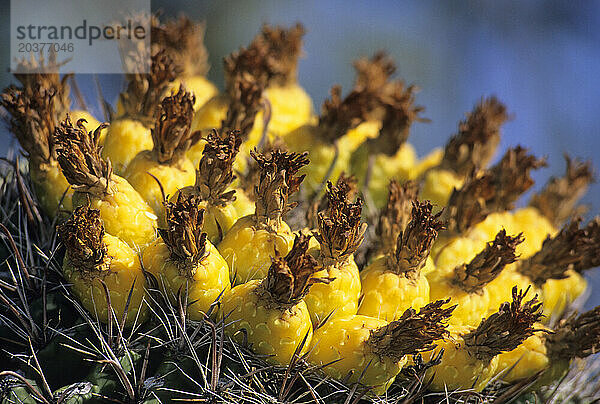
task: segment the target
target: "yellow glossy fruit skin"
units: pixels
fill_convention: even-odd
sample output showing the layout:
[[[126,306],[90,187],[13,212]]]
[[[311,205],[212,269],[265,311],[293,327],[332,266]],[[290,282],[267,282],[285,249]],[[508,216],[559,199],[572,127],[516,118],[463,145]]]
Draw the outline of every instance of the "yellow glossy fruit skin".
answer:
[[[487,241],[480,239],[474,239],[466,237],[456,237],[449,239],[438,239],[432,249],[432,256],[435,266],[435,270],[428,273],[427,276],[430,284],[441,283],[453,275],[455,268],[461,264],[470,262],[475,256],[485,248]]]
[[[271,117],[268,128],[269,135],[284,137],[290,132],[307,123],[311,119],[313,112],[313,104],[311,98],[303,88],[295,82],[284,85],[273,85],[266,88],[263,95],[270,102],[271,108]]]
[[[145,248],[142,259],[145,269],[154,275],[158,282],[160,287],[166,289],[169,296],[174,302],[180,289],[185,296],[187,287],[188,302],[194,302],[187,307],[190,320],[200,321],[205,319],[205,314],[209,312],[210,307],[220,296],[224,292],[230,289],[229,271],[227,264],[218,251],[208,240],[206,244],[206,255],[196,266],[191,279],[181,273],[176,263],[170,257],[170,252],[163,240],[159,238]],[[213,308],[212,315],[216,316],[217,311]]]
[[[157,226],[157,218],[153,211],[140,195],[124,178],[115,175],[111,177],[113,184],[113,193],[105,196],[103,199],[76,191],[73,196],[73,206],[75,207],[87,204],[89,199],[91,208],[99,210],[106,232],[114,235],[125,242],[134,249],[143,247],[154,240]]]
[[[243,189],[239,188],[235,188],[236,192],[235,194],[236,198],[232,203],[232,204],[236,211],[237,217],[242,217],[253,214],[255,210],[255,202],[253,202]]]
[[[225,332],[239,342],[243,342],[246,337],[254,352],[260,355],[270,355],[265,359],[271,363],[282,365],[289,364],[295,351],[306,336],[305,344],[300,352],[300,356],[308,350],[313,333],[308,310],[303,300],[288,308],[277,308],[258,296],[257,291],[260,281],[255,280],[236,286],[224,294],[222,301],[222,312],[225,317]]]
[[[577,298],[583,294],[587,288],[587,281],[578,273],[572,270],[567,270],[568,277],[564,279],[551,279],[545,282],[542,287],[541,299],[543,303],[543,311],[545,316],[543,319],[544,322],[548,322],[554,317],[559,317],[565,310],[569,304],[574,302]]]
[[[532,207],[527,207],[516,210],[513,215],[513,221],[515,224],[515,232],[523,232],[525,240],[517,251],[521,253],[521,258],[527,258],[535,254],[542,246],[544,240],[549,236],[555,236],[558,231],[546,217],[541,214],[538,210]]]
[[[85,119],[87,123],[85,124],[87,131],[93,131],[101,124],[98,120],[88,112],[83,110],[73,110],[69,112],[70,119],[74,124],[80,119]],[[99,143],[103,146],[107,133],[107,129],[103,129],[100,133]]]
[[[174,81],[170,83],[168,91],[172,95],[178,92],[179,89],[182,83],[186,90],[192,92],[195,97],[195,101],[193,107],[194,111],[198,110],[210,99],[218,94],[218,90],[216,86],[205,77],[200,75],[195,75],[191,76],[178,77]]]
[[[414,168],[417,162],[417,156],[412,144],[404,143],[394,156],[389,156],[382,154],[376,154],[372,165],[369,183],[369,195],[377,209],[381,209],[386,203],[388,195],[388,187],[390,178],[394,178],[402,182],[411,179],[411,172]],[[351,173],[355,175],[359,180],[359,189],[363,189],[369,162],[369,150],[366,144],[363,143],[352,155],[351,162]]]
[[[130,163],[125,171],[124,176],[150,206],[158,217],[162,219],[164,216],[164,211],[163,196],[160,187],[151,174],[159,180],[163,188],[166,197],[168,198],[173,195],[180,189],[194,184],[196,178],[194,166],[190,160],[185,157],[175,165],[171,165],[161,164],[154,160],[151,151],[147,150],[138,154]]]
[[[32,181],[33,189],[40,204],[45,214],[54,219],[61,210],[72,211],[72,203],[73,191],[65,177],[57,162],[50,164],[46,164],[42,167],[37,167],[30,164],[30,176]]]
[[[449,329],[451,336],[436,342],[438,346],[436,350],[422,355],[427,361],[442,348],[445,350],[440,364],[431,368],[426,372],[425,380],[432,380],[430,388],[431,390],[440,392],[458,389],[468,389],[472,387],[476,391],[481,391],[493,376],[498,366],[498,356],[494,357],[489,363],[484,363],[473,356],[464,348],[464,341],[461,335],[469,332],[473,328],[462,326],[450,326]]]
[[[111,306],[115,313],[119,324],[122,320],[130,291],[133,287],[125,324],[130,327],[135,321],[138,325],[146,320],[148,312],[148,307],[143,301],[145,293],[145,280],[137,254],[129,246],[119,239],[106,233],[104,239],[107,249],[107,254],[110,259],[110,266],[104,271],[105,275],[93,277],[87,276],[71,265],[67,252],[63,264],[63,274],[68,283],[72,284],[72,290],[83,306],[91,315],[92,319],[96,318],[105,323],[109,320],[108,306],[105,292],[100,280],[104,281],[109,291]]]
[[[422,177],[426,172],[434,167],[438,166],[441,162],[444,154],[444,150],[440,148],[434,149],[428,154],[418,161],[411,172],[411,178],[416,179]]]
[[[294,237],[288,225],[282,221],[279,227],[273,232],[256,228],[254,214],[240,218],[227,233],[219,245],[218,249],[230,268],[230,277],[236,285],[255,279],[261,279],[265,277],[271,264],[271,258],[275,256],[275,249],[282,256],[287,255],[293,244]]]
[[[376,394],[383,394],[388,388],[407,361],[407,356],[398,362],[386,357],[380,357],[372,353],[366,343],[371,331],[386,325],[386,321],[362,315],[357,315],[348,317],[335,319],[328,322],[314,333],[308,359],[310,363],[318,366],[332,363],[323,368],[324,374],[342,381],[350,372],[349,384],[358,382],[361,376],[360,382],[366,386],[376,386],[372,391]]]
[[[119,175],[123,174],[128,164],[142,151],[152,149],[153,145],[150,128],[145,127],[140,121],[126,118],[122,118],[113,121],[107,130],[107,134],[104,143],[104,147],[102,151],[102,157],[110,159],[114,172]]]
[[[468,293],[451,284],[449,280],[442,282],[434,282],[430,284],[431,291],[430,295],[431,301],[435,301],[449,298],[451,299],[447,306],[457,305],[448,321],[449,324],[456,325],[463,325],[475,327],[487,316],[490,309],[490,293],[486,287],[474,293]]]
[[[210,130],[221,127],[222,121],[226,118],[229,101],[226,95],[220,94],[207,101],[195,114],[192,122],[191,131],[199,130],[206,134]],[[253,127],[247,136],[247,140],[241,145],[239,154],[234,163],[234,170],[244,172],[246,167],[246,158],[242,156],[247,156],[252,148],[258,145],[262,137],[263,127],[263,113],[261,109],[257,114],[255,118]],[[187,156],[192,162],[196,168],[200,161],[204,147],[204,142],[199,142],[188,149]]]
[[[534,376],[537,373],[549,367],[550,363],[547,353],[544,334],[539,331],[528,338],[514,350],[502,353],[498,357],[498,367],[496,371],[497,376],[499,374],[501,379],[509,383]],[[543,325],[537,323],[534,327],[537,329],[544,329]]]
[[[304,298],[310,313],[313,325],[317,324],[331,313],[333,313],[330,319],[349,316],[357,313],[359,299],[361,291],[361,284],[359,271],[353,257],[349,257],[346,261],[328,266],[322,270],[314,274],[314,278],[335,278],[329,284],[321,283],[317,283],[312,285],[308,293]]]
[[[381,256],[370,264],[360,273],[364,296],[358,313],[364,315],[388,321],[397,320],[407,308],[413,307],[417,309],[426,305],[430,300],[430,289],[429,284],[425,276],[421,274],[414,280],[408,278],[402,274],[396,274],[388,268],[387,257]]]
[[[512,289],[515,285],[520,290],[524,291],[530,288],[526,298],[530,299],[537,295],[539,300],[542,300],[542,291],[536,285],[532,283],[530,279],[516,270],[517,263],[509,265],[500,273],[498,277],[485,286],[490,295],[490,304],[488,314],[489,315],[497,311],[502,303],[512,301]]]
[[[450,171],[439,169],[433,169],[426,173],[420,197],[421,200],[429,200],[438,210],[446,206],[452,193],[455,188],[460,189],[465,181]]]

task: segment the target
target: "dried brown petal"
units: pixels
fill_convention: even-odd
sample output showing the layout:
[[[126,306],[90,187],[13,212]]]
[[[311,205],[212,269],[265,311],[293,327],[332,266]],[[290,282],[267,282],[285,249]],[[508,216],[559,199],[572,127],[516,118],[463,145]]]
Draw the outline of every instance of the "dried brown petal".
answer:
[[[515,286],[512,290],[512,302],[502,303],[498,311],[482,321],[476,329],[462,336],[465,342],[465,348],[478,359],[484,362],[489,362],[495,356],[503,352],[511,351],[538,330],[533,328],[534,324],[540,320],[542,316],[541,309],[542,305],[537,299],[537,294],[532,300],[522,303],[529,289],[524,292]]]
[[[58,162],[69,184],[77,191],[93,194],[101,198],[108,194],[112,194],[111,183],[112,167],[110,161],[104,160],[101,156],[102,148],[99,144],[101,130],[109,126],[105,122],[92,132],[87,132],[85,126],[86,121],[80,118],[74,127],[68,115],[65,120],[56,128],[55,139]]]
[[[356,203],[351,203],[347,198],[347,190],[343,186],[339,188],[332,186],[331,182],[328,182],[327,196],[329,201],[329,206],[327,210],[319,212],[318,217],[318,232],[314,235],[320,244],[320,259],[324,266],[331,265],[337,263],[343,262],[354,254],[364,239],[365,234],[367,227],[366,223],[361,223],[362,200],[358,199]]]
[[[381,250],[385,252],[394,251],[398,236],[405,229],[412,217],[413,202],[416,202],[420,187],[418,182],[414,181],[407,181],[401,184],[395,179],[391,179],[389,185],[389,189],[387,203],[380,213],[377,228],[377,237],[379,241]]]
[[[418,277],[419,271],[423,268],[430,253],[431,248],[440,230],[444,228],[444,224],[438,220],[441,213],[432,214],[433,206],[428,200],[424,202],[413,202],[412,215],[411,220],[405,229],[399,233],[396,243],[396,248],[394,254],[390,257],[390,266],[396,273],[403,274],[409,278],[414,279]]]
[[[75,269],[88,272],[96,270],[100,270],[103,265],[108,264],[107,259],[107,248],[104,242],[104,227],[101,219],[99,210],[93,209],[87,205],[83,205],[76,208],[69,219],[58,227],[58,234],[66,248],[68,259]]]
[[[239,130],[243,139],[247,138],[254,124],[255,118],[261,107],[262,92],[264,91],[265,85],[258,77],[250,73],[242,71],[234,76],[229,91],[229,96],[230,102],[226,117],[221,126],[221,132],[227,132],[235,130]]]
[[[456,306],[443,308],[451,299],[433,302],[421,308],[418,313],[412,308],[407,309],[399,319],[371,332],[366,344],[373,353],[381,357],[387,357],[399,362],[406,355],[414,355],[420,352],[433,350],[436,346],[434,342],[448,336],[446,320],[450,317]]]
[[[276,251],[276,256],[272,260],[267,276],[261,283],[259,290],[261,294],[272,301],[277,305],[285,307],[299,303],[308,292],[311,285],[318,283],[328,283],[332,280],[328,278],[315,278],[313,275],[320,270],[316,259],[308,253],[309,239],[312,236],[302,233],[296,236],[293,246],[287,256],[281,257]]]
[[[369,59],[364,57],[355,61],[353,65],[356,71],[356,79],[354,88],[360,91],[366,90],[375,93],[379,92],[389,80],[396,70],[396,65],[393,59],[384,51],[378,51]]]
[[[256,149],[251,151],[251,155],[255,160],[259,166],[261,171],[259,182],[255,189],[256,199],[256,225],[270,229],[276,227],[284,214],[296,205],[288,202],[289,197],[299,189],[299,187],[305,176],[303,175],[297,176],[298,171],[309,162],[307,152],[301,153],[290,153],[279,150],[274,150],[268,156],[257,152]]]
[[[358,181],[356,177],[342,172],[339,177],[333,190],[337,199],[343,199],[349,201],[353,201],[358,193]],[[307,227],[311,229],[315,229],[319,226],[318,222],[319,218],[319,212],[326,212],[329,208],[329,198],[327,193],[319,199],[313,202],[306,210],[306,215]]]
[[[255,39],[255,41],[263,43],[267,50],[267,64],[271,72],[269,85],[273,83],[281,85],[296,81],[298,60],[302,53],[302,39],[305,33],[305,29],[302,24],[298,23],[288,29],[278,26],[263,25],[261,32]]]
[[[182,273],[191,277],[196,264],[206,256],[206,242],[207,234],[202,232],[202,228],[204,217],[204,212],[201,199],[194,195],[186,195],[179,193],[176,202],[165,202],[166,221],[167,227],[159,229],[159,234],[167,246],[171,254],[171,259],[177,262],[178,266]]]
[[[454,269],[454,283],[468,293],[475,293],[479,291],[487,284],[496,278],[505,267],[507,265],[516,261],[517,257],[515,252],[518,245],[524,241],[522,233],[514,237],[508,236],[504,229],[497,233],[495,239],[491,242],[467,264],[460,265]]]
[[[600,263],[598,251],[600,251],[600,219],[593,220],[585,228],[580,228],[582,218],[577,218],[562,228],[560,232],[554,237],[548,237],[544,242],[541,249],[534,255],[521,263],[518,268],[520,272],[524,274],[537,284],[541,285],[549,279],[563,279],[569,276],[565,273],[570,269],[575,269],[579,271],[595,267]]]
[[[576,357],[583,358],[596,353],[600,350],[600,305],[593,309],[580,315],[574,313],[566,319],[561,320],[554,332],[546,336],[546,346],[548,350],[548,355],[552,361],[559,360],[570,360]]]
[[[536,208],[556,226],[560,226],[567,220],[581,213],[576,206],[578,202],[585,193],[590,184],[594,181],[594,177],[591,162],[583,162],[577,159],[573,160],[565,153],[566,167],[566,172],[564,176],[560,177],[552,177],[541,191],[533,196],[529,204]]]
[[[241,187],[249,198],[254,201],[256,199],[255,192],[255,186],[259,183],[261,170],[259,165],[254,159],[250,158],[248,160],[248,166],[245,173],[237,173],[240,179],[240,183]],[[289,151],[282,138],[277,136],[272,139],[267,139],[260,149],[260,153],[270,158],[271,153],[276,150],[280,150],[287,153]]]
[[[176,164],[176,162],[185,157],[187,150],[200,139],[200,131],[191,132],[191,124],[193,116],[193,107],[195,99],[194,95],[186,91],[182,85],[177,93],[162,100],[159,109],[159,115],[152,133],[152,137],[154,146],[152,150],[156,160],[162,164]]]
[[[509,119],[505,105],[494,96],[481,100],[468,115],[466,120],[459,122],[458,133],[453,136],[446,145],[443,159],[440,166],[445,169],[451,170],[462,176],[466,175],[475,169],[484,168],[492,158],[500,140],[500,126]]]

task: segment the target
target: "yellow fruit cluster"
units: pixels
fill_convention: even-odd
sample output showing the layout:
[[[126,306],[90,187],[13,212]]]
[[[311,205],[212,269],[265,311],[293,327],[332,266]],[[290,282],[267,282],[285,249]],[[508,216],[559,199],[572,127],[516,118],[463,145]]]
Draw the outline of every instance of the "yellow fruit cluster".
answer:
[[[384,52],[356,61],[356,82],[344,97],[340,87],[333,87],[320,115],[315,117],[311,99],[297,82],[296,74],[304,30],[300,24],[290,28],[265,26],[250,44],[225,59],[225,90],[221,95],[205,77],[206,58],[201,27],[184,18],[164,23],[153,21],[152,72],[132,76],[119,100],[118,115],[110,125],[95,122],[83,112],[69,112],[68,89],[56,75],[40,75],[4,90],[0,103],[9,112],[11,128],[28,154],[31,178],[42,209],[63,222],[58,229],[66,251],[62,273],[83,306],[97,319],[131,325],[148,320],[147,288],[154,285],[192,321],[222,320],[227,334],[273,364],[285,366],[302,357],[331,377],[371,387],[374,394],[382,394],[417,354],[433,359],[443,347],[445,355],[428,373],[430,390],[483,389],[494,376],[512,383],[543,372],[545,383],[561,375],[574,357],[585,357],[600,349],[600,308],[553,323],[587,288],[582,272],[600,265],[600,218],[582,225],[578,202],[593,178],[590,164],[567,158],[566,175],[552,179],[526,206],[515,210],[515,202],[532,186],[531,171],[546,165],[521,146],[510,148],[494,166],[489,165],[500,142],[501,126],[509,117],[506,107],[494,97],[480,99],[444,147],[419,160],[408,139],[413,122],[425,122],[423,107],[415,105],[416,88],[394,78],[395,64]],[[59,211],[71,213],[69,220],[56,216]]]

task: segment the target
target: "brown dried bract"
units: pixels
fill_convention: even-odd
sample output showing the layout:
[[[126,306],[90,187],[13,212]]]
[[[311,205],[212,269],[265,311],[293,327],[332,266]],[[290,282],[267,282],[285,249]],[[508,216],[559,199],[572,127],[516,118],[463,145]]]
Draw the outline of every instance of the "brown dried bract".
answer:
[[[221,132],[226,132],[235,130],[239,130],[243,138],[246,139],[252,129],[257,114],[263,106],[261,106],[262,94],[266,85],[256,76],[247,72],[241,72],[233,77],[229,92],[230,102],[226,117],[221,126]]]
[[[316,278],[313,276],[320,268],[315,258],[311,256],[308,252],[309,241],[312,236],[302,233],[296,236],[293,246],[287,256],[281,257],[276,251],[276,255],[273,259],[266,278],[262,281],[259,287],[259,293],[264,296],[273,301],[276,305],[285,307],[299,303],[308,292],[311,285],[318,283],[328,283],[332,280],[328,278]]]
[[[332,189],[338,199],[344,199],[348,201],[353,201],[358,193],[358,181],[356,177],[352,175],[348,175],[344,172],[342,172],[339,177],[334,188],[332,188],[330,183],[328,180],[328,189]],[[329,198],[327,193],[309,205],[306,210],[306,214],[307,228],[314,229],[318,228],[319,212],[326,212],[329,208]]]
[[[391,358],[395,361],[400,361],[406,355],[411,355],[435,349],[435,341],[445,338],[448,334],[446,321],[451,315],[456,306],[442,308],[449,303],[450,299],[433,302],[421,308],[418,313],[412,308],[407,309],[398,320],[392,322],[385,326],[370,332],[370,336],[366,343],[370,350],[378,356]]]
[[[270,230],[277,227],[284,214],[297,205],[288,202],[289,197],[299,189],[301,183],[304,179],[304,175],[297,176],[298,171],[309,162],[307,152],[301,153],[290,153],[279,150],[272,151],[269,156],[259,153],[255,150],[251,151],[251,155],[260,167],[261,172],[258,184],[255,188],[256,200],[256,225],[260,227],[265,227]]]
[[[415,99],[415,94],[418,89],[413,85],[406,87],[404,82],[398,80],[388,84],[382,89],[380,96],[381,105],[383,112],[382,126],[380,130],[379,135],[375,138],[367,140],[367,145],[371,153],[383,154],[390,156],[395,155],[400,148],[407,140],[409,136],[410,127],[414,121],[421,122],[429,122],[429,120],[419,116],[424,110],[423,106],[414,105]]]
[[[570,360],[577,357],[584,358],[598,352],[600,348],[600,305],[593,309],[580,315],[574,313],[566,319],[561,320],[554,332],[546,336],[546,346],[548,350],[548,355],[552,361],[557,360]]]
[[[541,249],[533,256],[523,261],[518,267],[519,271],[530,278],[536,284],[541,285],[549,279],[563,279],[568,276],[567,271],[573,269],[580,271],[597,266],[600,262],[598,251],[600,251],[600,219],[593,220],[585,228],[580,228],[582,218],[578,218],[565,225],[555,237],[548,237],[544,242]]]
[[[503,211],[512,209],[515,201],[535,183],[530,176],[530,171],[545,165],[545,160],[539,159],[532,155],[527,154],[527,150],[519,146],[509,149],[499,163],[487,171],[475,171],[470,173],[461,189],[455,189],[451,195],[444,216],[448,223],[448,230],[455,233],[461,233],[485,219],[490,213]]]
[[[466,175],[474,169],[484,168],[492,158],[500,140],[500,128],[509,118],[505,105],[494,96],[480,100],[466,119],[459,123],[458,133],[451,137],[445,148],[443,160],[440,164],[441,168],[451,170],[462,176]]]
[[[302,53],[302,39],[305,33],[305,29],[302,24],[297,23],[288,29],[280,26],[263,25],[261,33],[253,40],[259,43],[267,49],[267,59],[266,63],[270,70],[270,83],[275,83],[281,85],[296,82],[298,60]]]
[[[202,228],[204,217],[204,210],[202,207],[202,200],[198,197],[194,195],[184,195],[180,192],[175,203],[167,202],[165,204],[166,219],[167,227],[158,230],[159,234],[167,246],[171,254],[171,259],[177,262],[178,266],[182,273],[188,276],[192,276],[195,265],[205,257],[207,253],[206,248],[206,241],[207,237],[206,233],[202,232]]]
[[[111,185],[112,167],[110,160],[104,160],[101,156],[102,147],[99,145],[100,131],[108,126],[107,122],[102,124],[92,132],[87,132],[85,126],[86,121],[80,118],[74,127],[68,115],[65,120],[56,128],[55,135],[57,158],[64,175],[74,190],[92,194],[101,198],[112,193],[110,186]]]
[[[196,179],[195,186],[201,198],[214,206],[224,206],[235,200],[235,190],[226,191],[235,178],[233,171],[233,164],[238,153],[242,140],[239,131],[231,131],[220,135],[217,130],[212,130],[207,137],[202,156],[196,174]]]
[[[320,136],[326,141],[332,144],[349,130],[354,128],[363,122],[373,119],[380,119],[382,114],[380,99],[369,92],[364,90],[354,90],[344,98],[342,100],[342,92],[340,86],[333,86],[331,90],[331,98],[326,100],[323,104],[321,114],[318,125]]]
[[[164,49],[171,59],[178,65],[182,67],[183,75],[190,76],[198,75],[203,76],[207,73],[210,67],[208,63],[208,53],[204,44],[205,24],[193,21],[183,15],[178,18],[165,21],[162,25],[155,16],[152,20],[151,34],[152,48],[156,53],[159,49]]]
[[[177,93],[171,96],[164,98],[159,106],[159,115],[154,128],[151,132],[154,145],[152,152],[156,161],[162,164],[176,164],[180,159],[184,158],[187,151],[191,146],[200,140],[201,135],[200,131],[190,132],[193,115],[193,107],[195,99],[194,95],[186,91],[182,85]]]
[[[454,276],[453,283],[468,293],[475,293],[479,291],[487,284],[496,278],[505,267],[517,260],[516,247],[525,240],[522,233],[514,237],[508,236],[504,229],[497,233],[495,239],[491,242],[467,264],[460,265],[454,269]]]
[[[329,201],[328,210],[319,212],[318,217],[318,232],[314,234],[315,237],[320,244],[320,255],[319,259],[324,266],[332,265],[343,262],[354,254],[364,239],[367,227],[366,223],[361,223],[362,200],[358,199],[354,204],[347,199],[347,190],[343,185],[340,187],[333,187],[330,181],[328,184],[327,196]]]
[[[156,117],[158,106],[169,85],[179,74],[181,70],[168,55],[164,49],[154,54],[151,58],[151,70],[149,74],[136,74],[128,75],[128,85],[126,91],[120,94],[120,100],[124,111],[124,115],[141,121],[149,126],[154,122]]]
[[[565,153],[566,167],[566,172],[564,176],[560,177],[552,177],[545,186],[539,193],[533,195],[529,205],[537,209],[556,226],[560,226],[567,220],[580,214],[584,213],[581,208],[576,206],[578,202],[586,192],[588,187],[594,180],[594,175],[590,161],[583,162],[577,159],[573,160]]]
[[[76,208],[69,219],[57,228],[59,236],[66,248],[69,261],[75,269],[88,272],[92,271],[101,270],[103,266],[108,264],[107,259],[107,248],[104,242],[104,227],[101,219],[99,210],[93,209],[87,205],[83,205]]]
[[[462,336],[465,342],[465,347],[471,355],[484,362],[489,362],[494,356],[514,349],[535,332],[539,331],[532,326],[542,318],[541,309],[542,305],[537,299],[537,294],[532,300],[522,303],[529,289],[524,292],[515,286],[512,290],[512,303],[502,303],[498,311],[482,321],[476,329]]]
[[[240,186],[251,200],[256,200],[255,191],[255,186],[259,183],[261,170],[259,164],[253,159],[249,157],[247,168],[245,173],[237,173],[240,179]],[[272,139],[266,139],[265,143],[260,148],[259,152],[268,158],[273,151],[278,150],[285,152],[289,152],[285,143],[282,138],[277,136]]]
[[[359,59],[354,62],[353,65],[356,71],[356,78],[354,88],[359,91],[367,91],[377,93],[381,90],[395,72],[396,70],[396,65],[393,59],[384,51],[377,51],[370,59],[365,57]]]
[[[398,235],[405,229],[412,217],[413,202],[416,202],[420,187],[418,182],[414,181],[407,181],[402,184],[395,179],[391,179],[388,188],[388,197],[386,206],[383,208],[379,216],[376,232],[378,241],[380,245],[380,249],[385,252],[394,251]]]
[[[433,206],[428,200],[424,202],[412,202],[412,217],[406,228],[399,233],[394,254],[390,256],[390,265],[396,273],[403,274],[412,279],[416,279],[420,271],[425,264],[433,243],[438,236],[438,232],[444,228],[444,224],[439,219],[441,212],[436,214],[432,214]]]

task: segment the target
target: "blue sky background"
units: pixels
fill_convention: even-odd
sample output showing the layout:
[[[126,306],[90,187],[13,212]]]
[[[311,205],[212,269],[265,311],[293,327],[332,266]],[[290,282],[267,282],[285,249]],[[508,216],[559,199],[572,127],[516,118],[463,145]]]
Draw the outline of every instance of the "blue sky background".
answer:
[[[417,99],[433,122],[414,126],[410,139],[421,156],[433,147],[442,146],[455,130],[458,122],[481,96],[495,94],[508,105],[515,119],[505,125],[501,148],[521,144],[548,158],[550,166],[535,173],[538,188],[552,175],[559,175],[564,171],[563,152],[590,160],[600,168],[600,62],[600,1],[529,0],[525,1],[391,1],[269,1],[265,0],[173,1],[153,1],[153,10],[162,9],[167,16],[184,12],[190,16],[207,21],[206,41],[212,66],[209,77],[222,88],[222,58],[240,46],[247,44],[264,22],[288,25],[300,20],[308,30],[305,40],[305,57],[299,65],[299,80],[313,98],[317,109],[326,97],[332,84],[341,84],[345,90],[351,86],[354,73],[350,63],[356,58],[385,48],[396,60],[399,67],[398,76],[422,89]],[[12,80],[7,71],[10,57],[8,46],[9,14],[8,1],[1,0],[0,26],[0,84],[3,88]],[[78,81],[93,112],[100,118],[93,77],[83,74]],[[99,78],[105,97],[113,103],[123,83],[120,76],[108,75]],[[584,200],[591,208],[592,215],[600,213],[600,184],[595,184]],[[0,155],[4,155],[12,140],[3,126],[0,130]],[[600,291],[600,276],[597,271],[590,274]],[[600,304],[600,295],[591,297],[589,304]]]

